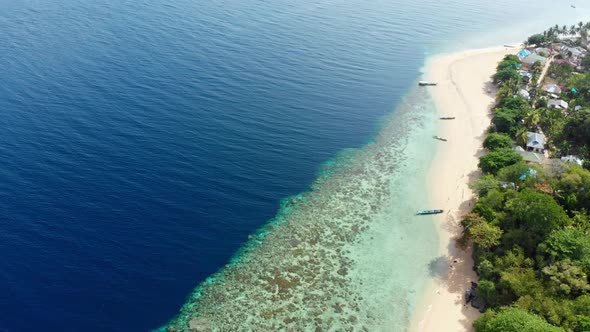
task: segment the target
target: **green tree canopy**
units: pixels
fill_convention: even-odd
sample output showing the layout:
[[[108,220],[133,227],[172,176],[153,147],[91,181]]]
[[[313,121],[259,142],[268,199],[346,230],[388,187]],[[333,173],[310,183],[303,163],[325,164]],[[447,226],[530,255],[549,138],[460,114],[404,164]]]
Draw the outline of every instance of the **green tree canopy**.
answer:
[[[529,165],[522,162],[502,168],[498,173],[497,178],[502,181],[516,183],[520,186],[534,187],[535,184],[539,182],[543,179],[543,168],[537,165]],[[523,181],[523,176],[525,177]]]
[[[521,111],[517,109],[507,108],[502,107],[495,110],[492,122],[498,132],[507,134],[513,138],[517,132],[522,126],[521,120],[523,119],[523,115]]]
[[[511,148],[513,144],[512,140],[508,135],[499,133],[492,133],[488,135],[484,141],[483,146],[490,151],[505,148]]]
[[[590,331],[590,295],[583,295],[579,297],[574,301],[573,309],[576,314],[578,319],[577,324],[578,322],[578,328],[574,331],[579,332],[586,331]]]
[[[570,260],[579,263],[586,273],[590,273],[590,234],[582,230],[570,228],[566,228],[552,232],[540,248],[543,253],[548,256],[550,262],[569,259]]]
[[[590,208],[590,171],[589,171],[578,166],[571,166],[566,171],[558,182],[557,187],[560,196],[565,206],[573,210],[585,208]]]
[[[547,74],[552,78],[563,84],[567,84],[571,77],[573,72],[573,68],[570,64],[566,63],[552,63],[549,68]]]
[[[570,220],[564,210],[551,196],[533,191],[528,188],[517,194],[515,197],[507,202],[506,207],[515,225],[527,231],[527,240],[537,240],[548,234],[552,231],[569,224]],[[529,247],[528,249],[535,249]]]
[[[540,74],[542,71],[544,66],[541,62],[537,60],[531,66],[531,72],[533,72],[533,74]]]
[[[519,69],[522,65],[522,61],[515,55],[508,54],[510,55],[506,55],[503,59],[498,65],[496,69],[496,71],[500,71],[501,70],[510,68],[513,69]]]
[[[497,293],[495,285],[492,281],[481,279],[478,284],[477,291],[477,296],[482,299],[485,300],[488,305],[494,305],[497,299]]]
[[[568,117],[563,130],[564,139],[570,141],[574,144],[580,146],[590,144],[590,110],[580,110]]]
[[[502,61],[521,62],[517,55],[511,54],[509,54],[505,56]]]
[[[524,97],[520,96],[512,96],[509,98],[501,99],[497,105],[497,106],[501,108],[505,108],[514,110],[518,111],[519,114],[526,114],[526,113],[530,107],[529,103]]]
[[[475,244],[484,249],[489,249],[493,247],[498,245],[503,232],[499,227],[492,225],[487,222],[480,222],[482,223],[477,223],[472,226],[467,230],[470,238]]]
[[[474,182],[470,184],[470,188],[476,191],[479,197],[485,196],[490,190],[495,189],[499,189],[500,185],[497,179],[492,175],[484,175]]]
[[[563,332],[564,330],[548,323],[542,318],[525,310],[517,308],[509,308],[498,313],[490,311],[485,314],[474,323],[475,331],[478,332]]]
[[[580,267],[568,260],[559,261],[542,269],[543,274],[549,279],[549,283],[554,292],[560,295],[571,296],[569,295],[578,296],[584,294],[590,291],[590,287],[586,273]]]
[[[508,67],[500,70],[494,74],[493,78],[495,83],[503,83],[507,82],[511,80],[516,80],[517,82],[520,78],[520,75],[516,69]]]
[[[529,37],[528,37],[525,43],[527,45],[543,45],[550,41],[550,40],[546,35],[540,34],[535,34]]]
[[[505,202],[505,198],[506,196],[504,191],[497,189],[492,189],[483,197],[481,197],[478,203],[484,204],[492,209],[497,211],[502,210]]]
[[[536,271],[532,268],[528,267],[511,267],[500,272],[499,288],[505,293],[513,294],[511,300],[519,299],[517,298],[528,295],[532,296],[536,296],[543,293],[544,287],[541,280],[536,277],[537,275]]]
[[[578,92],[576,99],[577,99],[579,104],[584,105],[590,105],[590,73],[584,73],[586,74],[572,75],[570,81],[568,85],[571,88],[576,88]]]
[[[501,168],[515,164],[522,161],[522,157],[511,149],[498,149],[487,154],[481,157],[479,163],[479,167],[486,173],[492,174],[496,174]]]

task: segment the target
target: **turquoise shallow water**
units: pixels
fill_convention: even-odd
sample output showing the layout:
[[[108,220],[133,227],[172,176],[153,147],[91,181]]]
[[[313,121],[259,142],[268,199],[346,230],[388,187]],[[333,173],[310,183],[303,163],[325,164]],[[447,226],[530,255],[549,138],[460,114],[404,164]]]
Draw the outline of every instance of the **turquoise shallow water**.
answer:
[[[414,211],[427,205],[425,176],[436,145],[432,141],[435,112],[424,89],[409,94],[393,115],[389,116],[374,141],[362,149],[345,151],[327,165],[309,191],[286,201],[275,219],[253,236],[248,246],[235,256],[231,264],[212,276],[195,291],[179,317],[168,329],[181,330],[187,327],[224,331],[235,330],[275,330],[281,328],[300,330],[332,330],[353,329],[373,331],[385,326],[397,330],[406,327],[419,295],[429,277],[429,263],[438,251],[438,239],[429,217],[414,217]]]

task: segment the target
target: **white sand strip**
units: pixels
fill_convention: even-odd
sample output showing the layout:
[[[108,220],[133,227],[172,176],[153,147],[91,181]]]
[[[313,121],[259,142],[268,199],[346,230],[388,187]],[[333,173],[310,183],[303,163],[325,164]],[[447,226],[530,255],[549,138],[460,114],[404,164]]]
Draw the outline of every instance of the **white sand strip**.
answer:
[[[441,265],[448,267],[427,292],[425,299],[419,304],[411,327],[411,331],[472,331],[472,321],[479,316],[479,312],[465,303],[463,294],[470,286],[470,281],[476,281],[477,277],[472,268],[471,250],[464,251],[456,248],[454,240],[461,231],[459,222],[462,216],[470,210],[473,204],[473,195],[467,184],[479,176],[478,159],[483,151],[481,145],[490,122],[490,108],[493,103],[496,90],[491,83],[491,78],[499,61],[507,54],[515,54],[518,49],[501,47],[497,48],[475,50],[441,56],[431,60],[427,66],[426,79],[433,82],[438,82],[437,86],[429,87],[440,117],[449,116],[457,118],[453,120],[440,120],[437,135],[449,140],[445,143],[433,140],[433,144],[440,144],[433,162],[429,177],[431,207],[438,209],[445,209],[445,213],[435,217],[441,240]]]

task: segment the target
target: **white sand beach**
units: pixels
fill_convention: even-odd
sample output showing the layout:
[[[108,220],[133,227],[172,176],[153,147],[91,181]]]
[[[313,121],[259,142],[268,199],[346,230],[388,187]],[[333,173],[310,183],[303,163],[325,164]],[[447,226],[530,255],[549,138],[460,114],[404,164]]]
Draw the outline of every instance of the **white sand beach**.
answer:
[[[479,176],[478,159],[482,152],[482,142],[490,122],[490,108],[494,101],[495,89],[491,83],[491,77],[494,73],[497,63],[507,54],[516,53],[516,48],[502,47],[476,50],[441,56],[430,61],[427,67],[426,79],[439,84],[430,88],[439,116],[457,117],[453,120],[440,120],[437,135],[449,140],[445,142],[432,141],[440,146],[433,162],[429,177],[432,208],[444,209],[445,213],[435,217],[441,240],[441,255],[436,266],[446,266],[448,271],[443,271],[429,290],[423,301],[419,304],[411,327],[411,331],[472,331],[472,321],[479,316],[479,312],[465,303],[463,294],[470,286],[470,281],[476,281],[477,277],[472,268],[471,250],[461,250],[455,246],[455,239],[461,231],[459,222],[462,216],[470,210],[473,203],[473,195],[467,184]]]

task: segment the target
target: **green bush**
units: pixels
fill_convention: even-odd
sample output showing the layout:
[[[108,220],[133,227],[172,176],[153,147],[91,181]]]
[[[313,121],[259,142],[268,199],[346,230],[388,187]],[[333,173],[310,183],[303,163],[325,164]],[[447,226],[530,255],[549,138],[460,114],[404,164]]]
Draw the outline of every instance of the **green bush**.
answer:
[[[499,133],[492,133],[488,135],[484,141],[483,146],[490,151],[505,148],[510,148],[513,146],[513,142],[511,138],[507,135]]]
[[[475,331],[478,332],[562,332],[565,330],[547,323],[543,318],[519,308],[509,308],[497,313],[490,311],[485,314],[474,323]]]
[[[527,45],[542,45],[550,41],[550,40],[546,35],[540,34],[535,34],[531,36],[525,41],[526,46]]]
[[[504,83],[509,81],[512,80],[518,81],[521,77],[519,73],[516,69],[512,68],[504,68],[497,72],[493,77],[495,83]]]
[[[515,109],[503,108],[499,108],[495,110],[492,122],[497,132],[504,133],[514,138],[519,129],[523,127],[522,122],[523,117],[520,111]]]
[[[504,148],[493,151],[481,157],[479,162],[479,166],[483,171],[484,173],[493,174],[497,174],[498,171],[503,168],[517,163],[522,161],[522,157],[511,149]]]
[[[497,297],[497,293],[495,284],[489,280],[481,279],[479,282],[477,289],[477,297],[478,297],[486,301],[486,304],[490,305],[494,305],[496,301]]]

